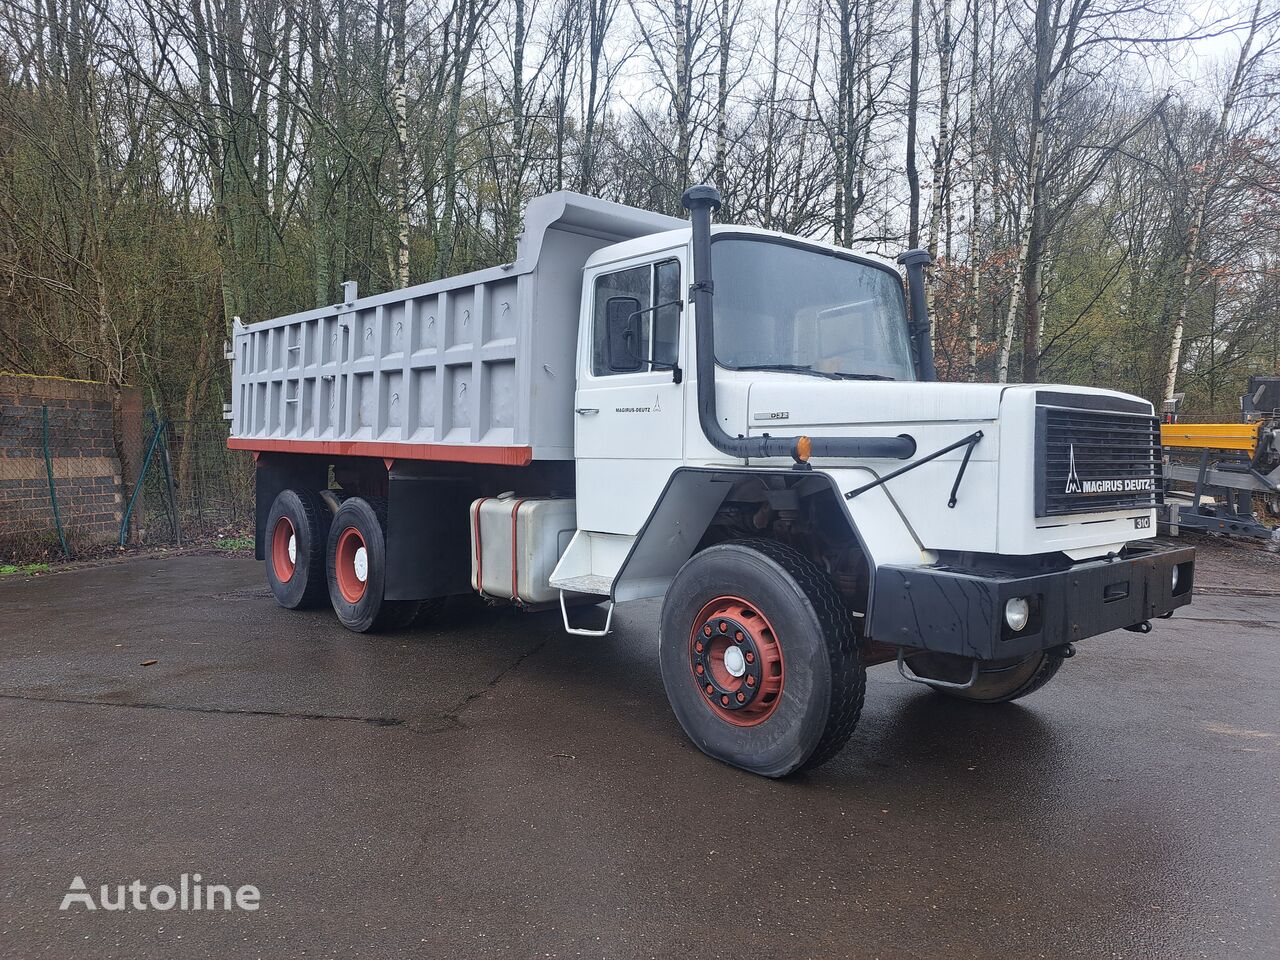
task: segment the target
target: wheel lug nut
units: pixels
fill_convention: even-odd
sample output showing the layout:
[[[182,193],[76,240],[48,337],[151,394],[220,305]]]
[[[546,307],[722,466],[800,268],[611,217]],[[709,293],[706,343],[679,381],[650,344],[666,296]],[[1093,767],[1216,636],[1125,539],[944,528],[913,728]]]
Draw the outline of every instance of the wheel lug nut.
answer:
[[[697,674],[702,675],[704,672],[704,668],[702,664],[698,664],[694,667]]]
[[[727,632],[728,629],[725,621],[719,621],[719,631],[723,633],[723,632]]]
[[[755,678],[752,676],[747,676],[746,681],[748,686],[755,686]]]
[[[745,696],[742,692],[738,692],[736,696],[737,702],[741,703],[745,702]]]
[[[709,637],[712,633],[712,628],[709,624],[703,627],[703,634]]]
[[[744,635],[741,631],[737,631],[735,635],[735,641],[739,643],[744,642]]]
[[[721,700],[723,706],[728,706],[730,701],[728,695],[722,695]]]
[[[697,653],[702,653],[704,649],[704,645],[701,641],[695,642],[695,649]]]
[[[755,662],[755,657],[754,653],[749,651],[745,655],[745,660],[749,663]]]
[[[709,696],[714,694],[714,687],[709,684],[706,687],[706,692]]]

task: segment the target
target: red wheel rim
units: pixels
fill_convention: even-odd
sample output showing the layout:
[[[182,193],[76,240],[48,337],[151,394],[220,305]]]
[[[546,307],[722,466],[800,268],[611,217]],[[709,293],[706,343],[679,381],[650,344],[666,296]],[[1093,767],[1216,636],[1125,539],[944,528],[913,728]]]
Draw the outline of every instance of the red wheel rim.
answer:
[[[776,633],[766,617],[745,599],[724,595],[706,604],[695,617],[690,637],[690,668],[695,682],[709,708],[724,721],[737,726],[754,726],[768,719],[780,703],[784,678],[782,649]]]
[[[350,603],[358,603],[366,591],[367,569],[367,547],[362,535],[355,527],[346,527],[339,536],[335,551],[335,574],[340,593]],[[358,573],[358,560],[362,554],[366,580],[361,578]]]
[[[292,578],[296,569],[296,531],[292,522],[288,517],[281,516],[278,520],[272,533],[271,546],[271,562],[276,579],[282,583],[288,583]],[[294,548],[292,557],[290,548],[291,542]]]

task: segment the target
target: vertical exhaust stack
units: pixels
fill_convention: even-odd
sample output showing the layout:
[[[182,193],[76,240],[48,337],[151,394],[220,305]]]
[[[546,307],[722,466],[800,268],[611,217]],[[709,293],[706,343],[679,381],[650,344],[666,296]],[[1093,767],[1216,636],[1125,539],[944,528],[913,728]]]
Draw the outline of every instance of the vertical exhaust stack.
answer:
[[[896,261],[906,268],[910,311],[910,334],[916,349],[919,377],[925,381],[937,381],[930,327],[932,321],[928,314],[924,270],[934,262],[928,251],[920,249],[903,252]]]
[[[716,405],[714,335],[714,286],[711,261],[711,214],[722,206],[721,194],[714,186],[696,185],[686,190],[682,197],[682,205],[690,211],[692,242],[693,281],[690,287],[690,298],[695,308],[697,403],[700,425],[706,437],[716,449],[732,457],[744,459],[790,457],[801,463],[811,457],[829,457],[907,459],[915,453],[916,445],[911,436],[885,437],[762,437],[730,436],[720,424]]]

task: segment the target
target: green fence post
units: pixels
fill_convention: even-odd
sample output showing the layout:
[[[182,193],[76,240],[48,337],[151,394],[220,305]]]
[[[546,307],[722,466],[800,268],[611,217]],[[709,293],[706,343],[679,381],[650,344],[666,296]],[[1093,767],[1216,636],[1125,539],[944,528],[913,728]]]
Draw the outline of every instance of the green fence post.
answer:
[[[120,530],[118,543],[119,547],[124,547],[129,524],[136,500],[144,485],[149,466],[164,427],[164,422],[160,421],[157,426],[147,450],[139,476],[123,517]]]
[[[71,560],[71,555],[64,533],[57,500],[49,441],[49,434],[48,411],[47,405],[42,405],[43,449],[47,475],[49,492],[58,537],[65,558]]]
[[[181,520],[176,502],[175,489],[169,449],[169,443],[172,421],[163,421],[164,439],[160,449],[161,455],[161,462],[164,470],[175,544],[180,548],[182,544],[181,533]]]

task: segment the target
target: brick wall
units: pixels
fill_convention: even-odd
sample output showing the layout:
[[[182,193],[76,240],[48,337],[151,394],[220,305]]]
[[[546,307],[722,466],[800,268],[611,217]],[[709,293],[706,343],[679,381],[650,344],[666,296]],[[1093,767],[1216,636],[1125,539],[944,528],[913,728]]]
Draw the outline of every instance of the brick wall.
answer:
[[[140,463],[141,403],[138,391],[128,388],[115,394],[106,384],[0,373],[0,557],[31,558],[58,548],[43,448],[42,407],[48,408],[49,440],[56,496],[64,530],[72,552],[107,543],[117,539],[125,503]],[[122,464],[119,451],[124,451],[126,463]]]

